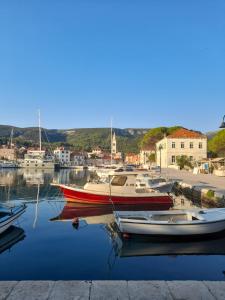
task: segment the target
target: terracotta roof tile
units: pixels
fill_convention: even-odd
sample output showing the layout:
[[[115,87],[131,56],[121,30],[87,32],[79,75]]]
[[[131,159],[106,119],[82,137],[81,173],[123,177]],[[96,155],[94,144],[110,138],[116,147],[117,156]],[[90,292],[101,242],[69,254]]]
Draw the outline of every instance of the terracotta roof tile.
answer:
[[[169,138],[205,138],[207,137],[203,134],[202,133],[191,130],[185,129],[186,128],[181,128],[177,130],[171,134],[166,137]]]

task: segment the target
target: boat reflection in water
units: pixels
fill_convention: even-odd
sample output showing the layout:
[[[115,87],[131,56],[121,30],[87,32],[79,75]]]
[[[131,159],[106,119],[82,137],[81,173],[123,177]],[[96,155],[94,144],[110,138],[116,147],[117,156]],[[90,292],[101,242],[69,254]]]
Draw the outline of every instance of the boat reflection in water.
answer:
[[[159,209],[157,210],[163,209],[161,205],[149,204],[141,205],[137,207],[137,205],[117,205],[113,207],[112,205],[97,205],[89,204],[73,203],[68,201],[70,200],[66,198],[67,202],[58,216],[54,217],[49,220],[54,221],[71,221],[74,226],[78,224],[80,219],[85,220],[87,224],[109,224],[114,221],[113,210],[117,209],[120,210],[129,210],[133,211],[138,209],[139,210],[154,210]]]
[[[108,224],[106,228],[112,242],[113,247],[115,256],[124,257],[147,256],[156,256],[163,255],[167,256],[186,255],[221,255],[225,254],[225,232],[220,233],[210,238],[203,237],[187,238],[173,238],[173,239],[165,237],[137,237],[131,240],[127,239],[122,239],[120,235],[117,231],[115,224]]]
[[[25,233],[23,229],[15,226],[10,226],[5,232],[0,235],[0,254],[8,249],[11,249],[11,247],[20,241],[22,241],[25,237]]]
[[[79,222],[84,221],[88,224],[104,224],[104,228],[112,243],[112,249],[115,257],[127,257],[150,256],[160,256],[197,255],[225,255],[225,232],[217,234],[210,238],[202,237],[183,238],[181,237],[172,239],[167,237],[139,237],[131,239],[125,239],[121,237],[114,222],[113,209],[111,206],[99,205],[88,205],[76,203],[71,203],[67,202],[58,216],[51,218],[50,221],[68,221],[72,223],[75,228],[79,230],[81,227]],[[129,209],[133,211],[134,207],[124,205],[120,205],[120,209],[128,210]],[[155,207],[151,207],[148,205],[140,208],[148,210],[155,209]]]

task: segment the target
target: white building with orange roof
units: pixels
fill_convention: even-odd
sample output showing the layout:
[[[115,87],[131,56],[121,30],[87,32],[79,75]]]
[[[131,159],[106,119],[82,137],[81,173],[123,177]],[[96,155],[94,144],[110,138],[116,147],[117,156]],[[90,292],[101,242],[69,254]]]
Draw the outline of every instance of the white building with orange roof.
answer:
[[[163,138],[163,139],[156,143],[156,153],[157,165],[161,165],[162,168],[166,168],[170,166],[176,166],[176,160],[178,156],[186,156],[192,161],[196,161],[201,160],[207,157],[207,137],[203,134],[199,132],[182,128],[180,128],[173,133]]]

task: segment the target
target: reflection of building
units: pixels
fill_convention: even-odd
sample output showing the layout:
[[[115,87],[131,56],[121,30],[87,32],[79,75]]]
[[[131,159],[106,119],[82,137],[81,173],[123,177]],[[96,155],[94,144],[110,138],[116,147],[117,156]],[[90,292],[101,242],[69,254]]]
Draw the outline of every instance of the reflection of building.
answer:
[[[27,184],[36,185],[40,184],[44,184],[45,182],[45,178],[47,177],[51,178],[50,179],[51,182],[53,177],[54,172],[53,170],[49,170],[33,169],[24,169],[22,172],[24,178]]]
[[[15,179],[15,174],[17,173],[9,171],[8,171],[2,170],[4,171],[0,171],[0,186],[7,186],[12,185]]]
[[[54,150],[54,155],[57,161],[61,163],[62,164],[66,164],[70,163],[70,159],[71,151],[67,150],[63,147],[61,147]]]
[[[201,133],[183,128],[177,130],[173,133],[163,138],[163,139],[156,143],[157,155],[157,165],[160,165],[161,160],[161,167],[167,167],[171,165],[176,165],[176,160],[178,156],[186,156],[192,161],[197,161],[207,157],[207,137]]]

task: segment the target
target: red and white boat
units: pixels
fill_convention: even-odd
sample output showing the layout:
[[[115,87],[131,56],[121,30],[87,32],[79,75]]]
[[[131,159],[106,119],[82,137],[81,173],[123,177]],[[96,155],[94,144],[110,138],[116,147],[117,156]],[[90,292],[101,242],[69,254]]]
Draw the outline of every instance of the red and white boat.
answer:
[[[153,189],[147,188],[141,189],[136,187],[136,179],[140,172],[122,172],[124,173],[109,175],[110,179],[108,183],[104,182],[95,183],[91,182],[86,183],[83,187],[74,186],[70,185],[59,185],[59,186],[65,197],[67,201],[91,204],[112,205],[112,203],[115,205],[142,205],[151,203],[151,204],[156,206],[163,205],[164,209],[170,208],[173,204],[173,200],[171,196],[167,193],[163,193]]]

